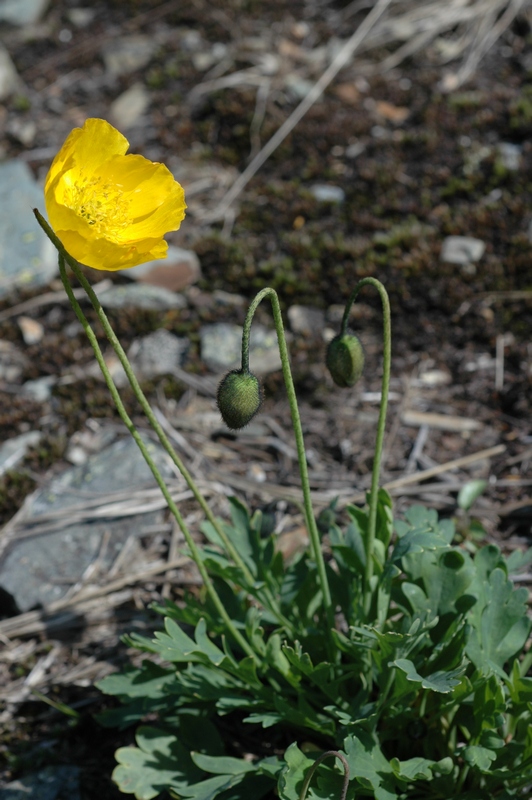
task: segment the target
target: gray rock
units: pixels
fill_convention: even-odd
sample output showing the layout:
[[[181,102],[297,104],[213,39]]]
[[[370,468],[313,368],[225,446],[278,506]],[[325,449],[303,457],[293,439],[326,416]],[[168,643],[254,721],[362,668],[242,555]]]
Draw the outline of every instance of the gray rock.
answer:
[[[142,83],[136,82],[112,102],[109,111],[109,117],[110,121],[122,130],[126,130],[137,124],[148,107],[150,102],[150,96],[147,90]]]
[[[465,266],[477,261],[481,258],[485,250],[485,243],[478,239],[472,237],[458,236],[450,236],[443,241],[440,256],[440,260],[444,262]]]
[[[222,372],[240,367],[241,357],[242,327],[227,323],[216,323],[202,327],[200,334],[202,358],[213,372]],[[250,340],[250,368],[255,374],[261,375],[281,369],[281,364],[275,331],[269,330],[256,323],[252,325]]]
[[[500,142],[497,147],[500,160],[503,166],[510,171],[518,171],[521,166],[521,162],[522,146],[508,142]]]
[[[20,26],[33,24],[39,21],[49,4],[49,0],[0,0],[0,20],[10,24]]]
[[[287,314],[291,329],[294,333],[306,336],[320,336],[324,327],[325,321],[325,314],[323,310],[299,305],[293,305],[288,310]]]
[[[49,766],[11,782],[0,788],[0,800],[80,800],[80,770],[77,766],[54,765]]]
[[[180,309],[186,307],[186,301],[183,296],[162,287],[145,284],[133,284],[126,285],[115,285],[98,295],[104,308],[118,308],[131,307],[148,310],[166,310],[174,308]]]
[[[14,467],[24,458],[30,447],[35,446],[41,440],[41,433],[38,431],[31,431],[7,440],[0,447],[0,476]]]
[[[62,598],[73,583],[81,579],[85,572],[97,559],[102,569],[108,569],[132,532],[141,532],[144,527],[160,524],[163,519],[163,512],[155,511],[146,514],[75,521],[75,512],[51,524],[49,515],[68,509],[115,492],[127,492],[132,498],[140,488],[155,487],[156,483],[136,444],[130,437],[116,442],[101,452],[91,457],[81,466],[70,468],[60,475],[52,478],[41,490],[27,498],[23,507],[23,517],[28,523],[21,537],[0,544],[0,587],[12,595],[22,613],[36,606],[45,606]],[[168,457],[161,447],[146,440],[151,454],[164,478],[168,479],[174,476]],[[41,518],[48,515],[47,530],[30,535]],[[103,536],[109,537],[107,547],[102,547]]]
[[[174,291],[180,291],[188,286],[197,282],[201,276],[201,270],[199,260],[195,252],[171,245],[168,248],[167,258],[154,260],[120,272],[129,278],[140,282],[162,287]]]
[[[102,56],[107,70],[114,76],[118,76],[128,74],[143,68],[149,63],[158,46],[156,42],[148,37],[143,35],[134,35],[116,39],[105,45],[102,51]]]
[[[312,195],[320,202],[335,204],[340,204],[344,202],[345,198],[345,194],[341,187],[325,184],[314,184],[310,189]]]
[[[42,286],[48,284],[58,273],[57,255],[55,249],[38,225],[32,213],[32,207],[43,207],[43,197],[42,190],[33,178],[29,169],[22,161],[13,160],[0,165],[0,297],[7,295],[15,288]]]
[[[163,375],[172,375],[177,367],[180,367],[189,346],[188,340],[183,337],[179,337],[164,329],[160,329],[134,342],[128,352],[128,356],[138,377],[142,379],[149,379]]]
[[[3,101],[13,93],[23,91],[24,85],[16,70],[15,66],[12,61],[8,52],[3,45],[0,44],[0,101]],[[2,6],[0,4],[0,15]]]

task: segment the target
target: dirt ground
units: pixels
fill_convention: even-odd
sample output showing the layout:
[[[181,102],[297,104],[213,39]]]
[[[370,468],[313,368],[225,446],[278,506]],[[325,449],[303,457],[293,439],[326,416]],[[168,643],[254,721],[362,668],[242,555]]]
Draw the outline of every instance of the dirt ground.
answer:
[[[488,487],[473,509],[489,538],[507,549],[529,546],[532,529],[532,421],[532,230],[532,13],[529,8],[511,23],[466,82],[447,92],[469,56],[461,25],[392,65],[405,39],[384,36],[345,67],[227,209],[223,200],[238,175],[287,118],[367,12],[355,3],[309,0],[154,2],[92,1],[84,24],[77,0],[53,0],[42,22],[31,31],[4,29],[1,36],[27,88],[0,109],[4,158],[23,158],[40,180],[69,131],[90,116],[111,118],[113,101],[137,83],[147,91],[148,105],[126,133],[133,151],[167,164],[185,187],[189,211],[181,230],[168,240],[198,253],[202,280],[185,290],[187,309],[163,313],[116,310],[109,315],[124,345],[160,327],[190,337],[191,347],[185,369],[191,380],[167,378],[145,387],[167,418],[204,457],[205,475],[258,507],[280,499],[275,512],[297,539],[298,523],[289,522],[297,476],[293,455],[271,442],[292,443],[281,374],[265,378],[264,428],[236,438],[205,430],[198,415],[214,408],[212,377],[199,357],[199,329],[209,321],[243,322],[246,300],[266,284],[277,289],[285,312],[295,304],[324,310],[323,328],[291,334],[290,345],[317,505],[325,506],[334,495],[359,501],[368,487],[381,373],[381,326],[378,299],[365,289],[352,323],[366,347],[367,369],[354,393],[335,390],[323,367],[327,330],[338,324],[340,309],[357,280],[371,274],[387,285],[392,305],[393,346],[391,399],[382,482],[391,484],[397,512],[412,502],[428,503],[466,523],[456,503],[458,489],[470,478],[486,478]],[[168,592],[179,595],[179,580],[151,579],[132,588],[121,604],[110,604],[82,630],[58,627],[56,634],[13,623],[0,664],[6,707],[0,718],[0,779],[6,782],[41,763],[71,763],[83,767],[83,799],[119,797],[110,781],[115,747],[131,741],[131,732],[100,731],[92,716],[104,703],[90,683],[126,657],[117,634],[150,624],[146,603]],[[20,382],[46,376],[60,377],[46,405],[22,398],[16,385],[0,384],[0,435],[4,438],[39,428],[46,437],[21,465],[0,478],[0,521],[6,524],[47,474],[67,467],[64,457],[70,438],[91,420],[113,425],[118,419],[99,378],[79,378],[94,358],[81,332],[71,334],[74,317],[55,282],[56,301],[34,306],[30,316],[44,327],[44,338],[36,345],[24,345],[17,314],[1,314],[43,294],[43,290],[14,294],[0,303],[0,339],[15,343],[28,356]],[[145,65],[112,75],[104,56],[123,38],[140,36],[157,43]],[[441,261],[442,241],[454,235],[478,238],[486,245],[481,260],[460,265]],[[56,707],[21,689],[28,674],[52,652],[35,687]],[[30,147],[11,134],[14,122],[36,124]],[[340,202],[324,202],[316,198],[315,184],[334,187]],[[470,462],[413,479],[413,474],[469,456]],[[80,715],[67,724],[56,703],[73,706]],[[505,145],[516,145],[517,169],[505,159]],[[213,490],[219,510],[224,511],[224,491]],[[125,399],[133,415],[139,412],[126,391]],[[259,320],[268,324],[269,311],[260,309]],[[93,281],[109,276],[86,270]],[[168,549],[170,536],[155,546]]]

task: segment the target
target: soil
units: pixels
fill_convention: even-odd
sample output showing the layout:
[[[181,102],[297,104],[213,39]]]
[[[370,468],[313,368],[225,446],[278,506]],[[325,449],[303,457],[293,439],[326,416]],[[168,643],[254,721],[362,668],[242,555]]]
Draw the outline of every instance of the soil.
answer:
[[[405,410],[445,414],[482,423],[476,430],[430,428],[419,465],[441,464],[501,443],[506,450],[454,477],[455,484],[476,476],[489,479],[488,489],[475,508],[488,538],[506,548],[528,546],[531,533],[532,425],[529,412],[532,389],[532,268],[530,235],[532,188],[532,73],[530,16],[521,15],[491,49],[467,84],[447,94],[440,87],[445,68],[433,46],[383,74],[377,65],[397,44],[372,53],[373,71],[347,67],[246,186],[232,216],[208,224],[206,217],[259,146],[265,143],[299,103],[278,76],[269,85],[261,121],[256,84],[192,92],[201,83],[248,68],[270,54],[284,53],[282,74],[313,81],[318,77],[300,54],[351,34],[363,15],[348,13],[353,4],[342,2],[224,0],[163,3],[119,0],[90,3],[90,27],[71,24],[76,0],[53,0],[42,24],[28,38],[4,29],[2,37],[27,88],[2,110],[0,124],[34,121],[37,131],[30,150],[12,137],[4,139],[5,158],[23,157],[40,180],[69,131],[89,116],[108,118],[111,101],[137,81],[149,89],[150,107],[128,134],[132,150],[168,164],[190,192],[189,213],[181,231],[168,239],[199,254],[203,275],[199,284],[186,290],[187,310],[164,313],[115,310],[109,316],[124,345],[161,326],[190,338],[192,344],[186,370],[201,377],[208,374],[199,357],[198,330],[212,320],[242,322],[245,307],[227,303],[221,290],[249,299],[266,284],[278,290],[284,312],[294,303],[324,309],[329,328],[358,279],[371,275],[381,279],[390,293],[393,333],[392,398],[383,481],[404,475],[421,427],[400,421]],[[381,326],[378,299],[365,289],[354,323],[367,350],[367,369],[354,398],[334,389],[323,368],[323,335],[292,336],[290,347],[308,437],[313,485],[317,491],[351,485],[365,490],[371,464],[376,406],[370,395],[380,390]],[[41,763],[72,763],[83,767],[82,797],[106,800],[121,796],[109,780],[115,747],[131,742],[132,733],[101,732],[91,716],[106,704],[87,679],[62,685],[51,680],[40,691],[79,710],[80,718],[68,726],[60,712],[36,698],[15,706],[3,717],[2,780],[7,782]],[[92,379],[59,383],[47,408],[20,395],[16,386],[0,385],[0,434],[6,438],[31,429],[42,429],[45,438],[23,463],[0,479],[0,521],[7,522],[48,472],[66,467],[62,457],[70,437],[90,419],[118,420],[102,382]],[[0,322],[0,339],[15,343],[29,358],[20,380],[68,375],[94,360],[81,331],[73,334],[74,312],[60,299],[31,313],[45,328],[43,340],[25,347],[16,316]],[[128,627],[117,622],[104,641],[34,638],[30,654],[9,665],[9,680],[28,674],[37,659],[57,644],[59,660],[75,664],[79,649],[101,661],[125,657],[116,635]],[[141,33],[159,43],[147,67],[111,78],[103,65],[101,49],[118,38]],[[450,234],[480,238],[487,247],[480,261],[462,266],[441,261],[442,241]],[[284,389],[278,373],[265,379],[265,412],[289,430]],[[398,495],[397,508],[421,498],[451,515],[456,512],[456,485],[446,493]],[[169,378],[145,388],[154,399],[163,396],[176,408],[189,399],[182,382]],[[293,474],[264,449],[267,480],[282,487],[293,485]],[[202,70],[192,56],[212,52],[215,44],[228,60],[225,73],[212,62]],[[343,190],[343,202],[318,202],[311,187],[323,183]],[[520,168],[510,170],[502,157],[501,142],[520,146]],[[244,477],[254,449],[229,442]],[[163,587],[155,582],[135,594],[131,608],[159,595]],[[17,293],[0,303],[0,312],[39,295],[44,290]],[[260,503],[260,492],[243,492],[249,503]],[[86,270],[93,282],[109,275]],[[503,380],[495,378],[504,351]],[[136,414],[133,399],[125,394],[127,406]],[[209,175],[208,189],[199,185]]]

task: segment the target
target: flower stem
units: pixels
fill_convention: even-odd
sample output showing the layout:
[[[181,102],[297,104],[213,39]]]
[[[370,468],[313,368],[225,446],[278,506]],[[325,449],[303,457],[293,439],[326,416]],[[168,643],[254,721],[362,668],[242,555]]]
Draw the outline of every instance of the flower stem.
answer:
[[[304,442],[300,417],[287,348],[281,311],[278,296],[273,288],[265,288],[258,293],[250,305],[244,324],[242,342],[242,371],[249,371],[250,330],[255,311],[262,300],[267,297],[271,302],[283,373],[291,414],[299,465],[302,486],[304,515],[310,539],[313,556],[317,568],[320,586],[322,591],[328,631],[328,639],[331,655],[334,651],[331,636],[331,632],[334,627],[334,611],[319,534],[312,506]]]
[[[75,297],[66,275],[65,258],[63,252],[59,252],[59,259],[60,276],[64,286],[66,293],[92,347],[97,361],[118,411],[129,432],[137,444],[157,483],[165,499],[183,534],[194,561],[199,571],[210,598],[224,622],[228,630],[234,639],[246,654],[256,660],[256,655],[248,643],[234,625],[219,597],[201,558],[199,550],[162,477],[137,429],[126,411],[119,393],[110,374],[97,340],[96,336]]]
[[[74,260],[66,251],[61,242],[37,209],[33,210],[38,222],[59,252],[72,269],[77,279],[87,294],[104,329],[105,333],[121,364],[132,388],[149,422],[164,448],[181,473],[206,517],[216,531],[236,566],[240,569],[249,588],[253,587],[255,583],[254,577],[215,516],[185,465],[174,449],[154,413],[137,380],[127,356],[113,330],[97,296]],[[291,628],[291,623],[282,615],[278,603],[266,586],[258,595],[263,594],[271,610],[282,624]]]
[[[341,761],[344,771],[344,777],[341,794],[339,800],[345,800],[349,786],[350,774],[349,766],[346,758],[341,752],[333,750],[325,752],[318,757],[314,763],[309,769],[303,783],[298,800],[306,800],[307,792],[314,773],[319,765],[327,758],[332,757],[339,759]]]
[[[373,465],[369,505],[368,532],[366,546],[366,560],[364,580],[365,588],[365,611],[369,612],[371,601],[370,583],[373,576],[373,554],[376,532],[376,526],[380,469],[382,456],[388,401],[391,364],[391,319],[389,299],[385,288],[381,282],[374,278],[369,277],[361,280],[354,289],[346,305],[341,325],[341,335],[346,334],[348,326],[350,310],[357,297],[360,290],[365,286],[373,286],[379,293],[382,305],[383,323],[383,370],[380,407]]]

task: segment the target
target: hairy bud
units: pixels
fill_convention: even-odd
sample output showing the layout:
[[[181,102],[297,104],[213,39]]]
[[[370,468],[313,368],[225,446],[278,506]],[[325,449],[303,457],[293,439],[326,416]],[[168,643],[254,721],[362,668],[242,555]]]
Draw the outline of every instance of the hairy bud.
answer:
[[[248,371],[234,370],[226,375],[219,385],[217,393],[217,405],[223,419],[228,428],[235,430],[245,427],[252,419],[259,410],[262,403],[262,389],[256,376]]]
[[[342,335],[338,335],[332,339],[328,346],[326,360],[327,367],[335,383],[342,388],[351,387],[357,382],[363,372],[364,364],[364,352],[360,341],[357,336],[351,333],[347,333]]]

